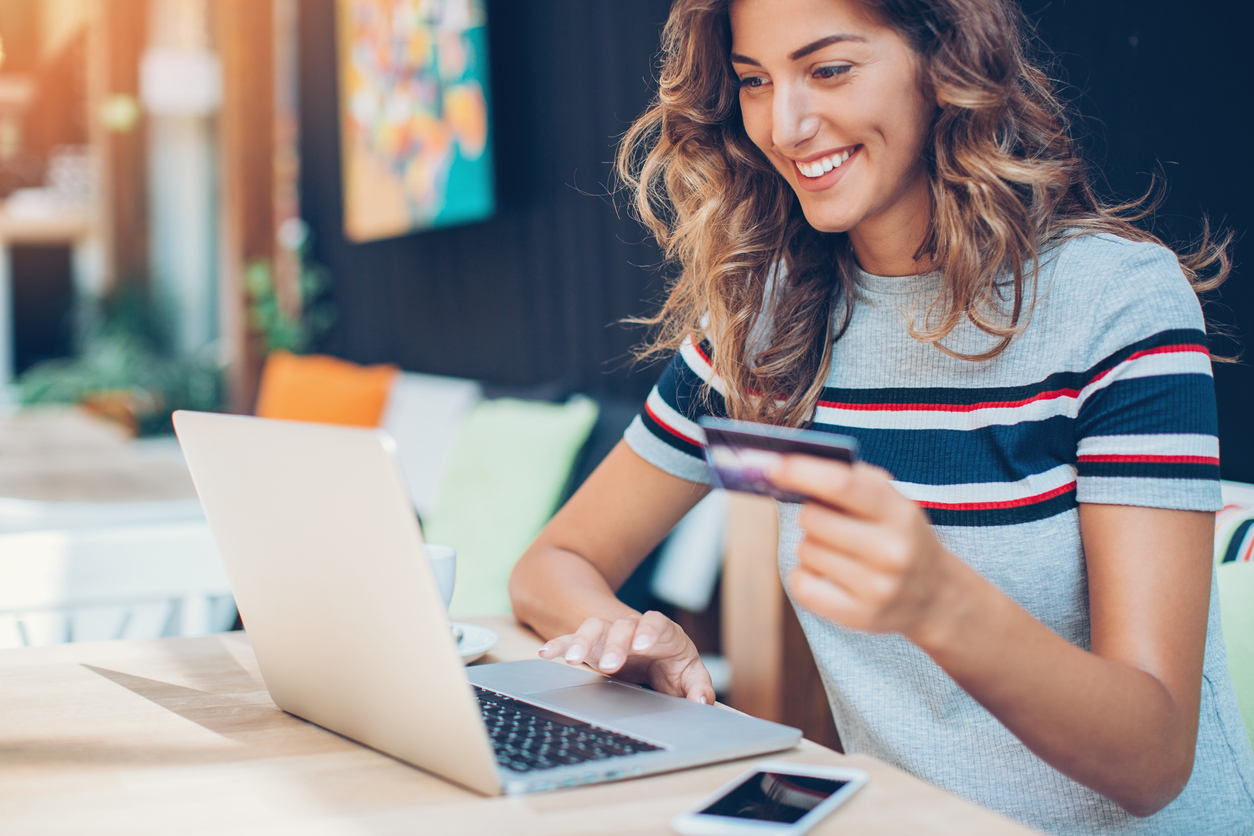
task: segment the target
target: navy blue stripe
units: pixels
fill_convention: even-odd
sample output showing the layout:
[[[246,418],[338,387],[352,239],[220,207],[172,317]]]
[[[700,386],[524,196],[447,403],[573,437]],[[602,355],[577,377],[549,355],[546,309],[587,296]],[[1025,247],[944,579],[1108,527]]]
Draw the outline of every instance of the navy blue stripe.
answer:
[[[973,387],[867,388],[853,389],[825,387],[821,400],[849,404],[937,405],[969,405],[991,402],[1022,401],[1041,394],[1065,389],[1080,390],[1101,373],[1109,370],[1138,352],[1170,345],[1195,345],[1205,348],[1207,344],[1204,332],[1196,329],[1174,329],[1161,332],[1115,352],[1091,368],[1083,371],[1054,373],[1040,382],[1012,387]]]
[[[1078,467],[1078,477],[1101,477],[1106,478],[1123,477],[1157,479],[1220,480],[1220,469],[1217,465],[1181,463],[1143,462],[1092,462],[1080,461]]]
[[[816,425],[812,429],[849,435],[858,439],[864,460],[890,471],[899,481],[931,485],[964,484],[978,482],[1015,481],[1076,461],[1076,441],[1072,434],[1073,421],[1065,415],[1043,420],[991,426],[970,430],[921,430],[875,429],[824,424]]]
[[[960,510],[924,508],[934,526],[1010,526],[1037,521],[1065,513],[1078,507],[1075,490],[1071,490],[1041,502],[1011,508],[972,510]]]
[[[1198,329],[1170,329],[1153,335],[1121,349],[1105,358],[1090,369],[1090,376],[1093,377],[1116,366],[1138,352],[1173,345],[1194,345],[1208,350],[1208,343],[1205,331]]]
[[[1014,387],[960,388],[952,387],[876,388],[853,389],[829,387],[824,389],[820,400],[844,404],[939,405],[969,405],[992,402],[1022,401],[1043,393],[1066,389],[1081,390],[1091,378],[1084,372],[1055,373],[1038,383]]]
[[[658,385],[658,390],[664,401],[682,415],[694,421],[702,415],[726,417],[726,408],[723,396],[711,388],[707,387],[699,376],[684,362],[674,370],[674,381],[668,381],[666,373]]]
[[[641,411],[640,416],[643,425],[659,440],[676,450],[697,459],[704,460],[703,448],[697,444],[691,443],[669,431],[658,423],[647,411]]]
[[[1251,527],[1254,527],[1254,519],[1247,519],[1240,524],[1234,532],[1228,543],[1228,545],[1221,563],[1226,563],[1235,562],[1239,554],[1240,548]]]
[[[725,402],[722,395],[705,386],[704,382],[680,354],[676,354],[661,375],[656,388],[662,400],[679,414],[695,422],[702,415],[726,416]],[[703,459],[703,450],[700,445],[685,441],[658,423],[645,409],[641,411],[642,422],[655,436],[674,449],[698,459]]]
[[[1198,374],[1174,374],[1117,381],[1095,393],[1084,403],[1077,418],[1075,431],[1078,438],[1107,435],[1165,434],[1199,434],[1217,436],[1218,425],[1213,380],[1210,376]]]

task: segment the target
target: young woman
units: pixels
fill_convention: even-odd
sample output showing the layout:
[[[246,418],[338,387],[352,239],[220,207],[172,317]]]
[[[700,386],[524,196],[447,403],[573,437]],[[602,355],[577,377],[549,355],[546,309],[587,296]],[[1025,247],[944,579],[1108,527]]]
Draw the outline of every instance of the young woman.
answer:
[[[510,582],[516,614],[550,640],[540,655],[583,664],[696,700],[713,701],[712,685],[689,638],[660,613],[636,613],[613,593],[663,535],[708,491],[695,417],[712,414],[840,432],[859,437],[867,464],[852,466],[793,456],[771,478],[812,501],[780,505],[779,567],[819,665],[845,748],[873,755],[1050,833],[1247,834],[1254,828],[1254,766],[1228,676],[1212,583],[1213,511],[1220,507],[1213,386],[1197,292],[1228,271],[1222,245],[1179,257],[1094,198],[1068,137],[1065,115],[1042,69],[1031,62],[1014,0],[676,0],[666,28],[659,98],[625,138],[619,163],[641,216],[679,269],[654,348],[679,350],[624,440],[521,558]]]

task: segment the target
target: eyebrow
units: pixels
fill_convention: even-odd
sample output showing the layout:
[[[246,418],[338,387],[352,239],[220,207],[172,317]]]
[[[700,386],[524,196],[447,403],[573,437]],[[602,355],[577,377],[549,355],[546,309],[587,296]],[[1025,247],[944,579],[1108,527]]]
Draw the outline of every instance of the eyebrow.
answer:
[[[812,42],[796,50],[788,56],[790,61],[795,61],[834,43],[847,42],[867,42],[867,39],[861,36],[850,34],[833,34]],[[729,57],[732,63],[738,63],[761,66],[760,62],[752,58],[732,52]]]

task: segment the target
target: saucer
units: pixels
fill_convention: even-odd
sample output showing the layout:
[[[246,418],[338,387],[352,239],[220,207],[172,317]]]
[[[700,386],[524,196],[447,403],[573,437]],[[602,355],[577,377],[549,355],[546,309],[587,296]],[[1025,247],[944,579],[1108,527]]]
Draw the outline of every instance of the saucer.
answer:
[[[498,643],[499,637],[495,632],[487,628],[472,624],[461,622],[450,622],[462,630],[462,635],[458,645],[458,650],[465,664],[469,664],[479,659]]]

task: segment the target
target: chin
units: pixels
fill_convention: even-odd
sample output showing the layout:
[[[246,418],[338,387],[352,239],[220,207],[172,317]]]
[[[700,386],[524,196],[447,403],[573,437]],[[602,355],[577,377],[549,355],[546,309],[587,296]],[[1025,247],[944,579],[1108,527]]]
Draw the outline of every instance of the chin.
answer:
[[[819,232],[828,233],[846,233],[856,225],[856,220],[848,217],[842,213],[838,215],[830,212],[810,211],[803,204],[802,209],[808,223]]]

